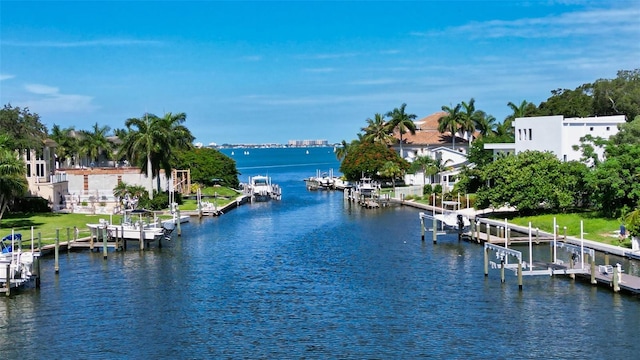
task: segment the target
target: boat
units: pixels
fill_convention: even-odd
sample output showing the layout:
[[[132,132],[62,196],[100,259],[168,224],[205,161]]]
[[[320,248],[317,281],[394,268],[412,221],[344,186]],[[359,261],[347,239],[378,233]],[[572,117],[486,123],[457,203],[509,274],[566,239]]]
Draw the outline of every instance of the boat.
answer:
[[[163,239],[170,240],[171,234],[175,227],[176,223],[175,219],[167,221],[161,222],[156,219],[151,220],[151,216],[152,212],[142,209],[135,209],[124,211],[121,224],[110,224],[106,219],[100,219],[98,224],[86,224],[91,229],[106,229],[109,237],[114,238],[116,237],[128,240],[138,240],[153,241]]]
[[[423,212],[418,213],[421,220],[426,220],[429,224],[434,218],[437,222],[436,228],[446,233],[465,232],[469,230],[471,224],[469,218],[461,214],[452,211],[448,211],[448,212],[436,214],[432,214]]]
[[[361,196],[366,197],[373,197],[379,188],[379,184],[368,177],[362,177],[356,185],[356,190]]]
[[[251,202],[258,201],[267,201],[271,199],[281,200],[281,188],[277,185],[271,183],[271,178],[266,176],[258,175],[249,178],[249,182],[247,184],[243,184],[243,190],[244,194],[251,197]]]
[[[34,269],[33,267],[35,258],[39,257],[40,253],[33,250],[33,243],[31,251],[23,251],[21,246],[22,242],[22,238],[21,234],[17,234],[13,232],[0,240],[0,283],[3,283],[5,288],[7,288],[7,281],[12,288],[22,287],[35,278]],[[7,274],[7,264],[9,273]],[[10,277],[7,279],[7,275]]]

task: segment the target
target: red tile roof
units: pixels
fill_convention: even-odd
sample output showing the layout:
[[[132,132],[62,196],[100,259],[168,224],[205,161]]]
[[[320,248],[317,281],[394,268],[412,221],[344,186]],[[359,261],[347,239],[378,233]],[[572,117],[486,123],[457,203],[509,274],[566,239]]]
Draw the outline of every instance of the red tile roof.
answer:
[[[441,118],[447,114],[444,112],[438,112],[427,116],[415,122],[417,128],[415,136],[409,133],[403,134],[403,140],[405,144],[424,145],[450,145],[452,141],[450,132],[439,133],[438,129],[438,123]],[[456,143],[466,143],[467,141],[459,136],[456,136]],[[398,132],[395,130],[393,136],[398,139],[400,138]]]

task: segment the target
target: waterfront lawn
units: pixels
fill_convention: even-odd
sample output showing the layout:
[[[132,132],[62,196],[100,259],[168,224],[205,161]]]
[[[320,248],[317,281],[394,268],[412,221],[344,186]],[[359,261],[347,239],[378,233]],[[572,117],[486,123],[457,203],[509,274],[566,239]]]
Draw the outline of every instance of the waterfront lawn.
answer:
[[[543,231],[548,232],[553,232],[553,219],[556,218],[556,222],[559,227],[559,235],[561,238],[564,234],[564,226],[568,236],[580,238],[581,221],[583,221],[584,233],[584,239],[620,246],[631,247],[629,238],[622,242],[618,239],[617,232],[621,224],[619,220],[602,218],[595,212],[581,212],[579,213],[555,214],[548,214],[532,216],[516,217],[512,217],[515,215],[507,215],[508,221],[521,226],[528,226],[530,221],[533,229],[538,228]]]
[[[11,214],[7,214],[2,218],[0,228],[0,236],[3,237],[10,234],[12,229],[17,233],[21,233],[24,245],[30,244],[31,240],[31,229],[33,226],[34,232],[34,236],[36,240],[39,232],[42,237],[42,244],[45,245],[55,243],[56,235],[56,230],[59,230],[59,238],[61,242],[68,240],[67,235],[67,229],[69,229],[69,237],[73,239],[74,226],[79,229],[78,238],[88,237],[90,233],[87,223],[98,223],[100,218],[110,221],[110,215],[100,214],[93,215],[83,214],[47,213],[15,213]],[[112,215],[113,223],[119,224],[121,220],[121,215]]]

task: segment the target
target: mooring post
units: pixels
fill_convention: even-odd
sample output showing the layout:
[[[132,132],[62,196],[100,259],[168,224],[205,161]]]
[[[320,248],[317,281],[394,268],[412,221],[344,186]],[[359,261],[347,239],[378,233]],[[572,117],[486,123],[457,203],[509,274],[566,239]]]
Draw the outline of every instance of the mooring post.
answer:
[[[477,220],[476,225],[476,242],[479,243],[480,243],[480,222],[481,221]]]
[[[93,252],[94,248],[94,231],[98,232],[97,231],[97,229],[93,228],[90,228],[90,244],[89,242],[90,247],[89,247],[91,252]]]
[[[489,250],[485,245],[484,252],[484,276],[487,277],[488,277],[489,271]]]
[[[605,265],[609,265],[609,253],[607,252],[605,252],[604,257]]]
[[[488,222],[486,225],[487,241],[489,243],[491,243],[490,238],[491,237],[490,230],[490,225]]]
[[[536,228],[536,244],[539,244],[539,228]]]
[[[574,258],[575,254],[574,253],[569,261],[569,265],[571,271],[572,270],[574,269]],[[568,275],[571,279],[575,279],[575,275],[576,274],[572,273]]]
[[[54,269],[56,274],[60,273],[59,272],[59,229],[56,229],[56,236],[54,252]]]
[[[39,256],[35,256],[33,260],[33,262],[34,260],[33,267],[35,274],[35,286],[38,290],[40,287],[40,283],[41,279],[40,278],[41,274],[40,269],[40,258]]]
[[[501,270],[500,268],[501,274],[501,282],[504,283],[505,283],[505,261],[504,257],[501,257]]]
[[[518,263],[518,282],[519,290],[522,291],[523,287],[523,281],[522,266],[522,262],[519,258]]]
[[[425,239],[425,231],[424,218],[422,217],[420,217],[421,236],[421,240],[424,241]]]
[[[620,282],[619,273],[616,268],[615,270],[614,268],[612,277],[613,285],[613,290],[614,292],[618,292],[620,291],[619,282]]]
[[[564,240],[566,243],[567,237],[567,228],[565,225],[563,229],[564,231]]]
[[[144,225],[140,224],[140,228],[139,241],[140,244],[139,245],[140,250],[144,250],[145,245],[144,242],[144,231],[143,226]]]
[[[7,263],[5,267],[5,284],[6,290],[5,294],[6,296],[10,296],[11,292],[11,286],[10,267],[10,263]]]
[[[104,229],[102,229],[103,235],[102,233],[103,253],[103,259],[107,259],[107,248],[108,248],[107,244],[108,234],[107,229],[105,224]]]
[[[121,236],[123,240],[123,245],[125,252],[127,249],[127,240],[128,239],[124,238],[124,233],[123,224],[121,224]]]
[[[177,235],[180,236],[181,236],[181,219],[180,212],[179,208],[176,209],[177,213],[176,224],[175,224],[177,228]]]
[[[38,250],[41,254],[42,252],[42,239],[41,232],[38,232]]]
[[[590,264],[591,284],[596,286],[597,282],[595,275],[596,268],[595,265],[595,256],[592,256],[590,260]]]
[[[71,242],[70,229],[71,228],[67,227],[67,252],[69,252],[71,247]]]
[[[436,244],[437,242],[437,226],[436,219],[434,216],[433,221],[433,244]]]

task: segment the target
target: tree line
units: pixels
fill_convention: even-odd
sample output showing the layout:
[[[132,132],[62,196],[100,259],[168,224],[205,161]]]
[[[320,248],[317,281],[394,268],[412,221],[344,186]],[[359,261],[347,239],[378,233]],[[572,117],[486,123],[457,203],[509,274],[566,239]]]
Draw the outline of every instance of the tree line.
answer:
[[[640,206],[640,69],[618,71],[616,79],[601,79],[579,86],[575,89],[554,89],[549,98],[538,105],[525,101],[506,103],[512,112],[500,122],[491,115],[475,107],[475,98],[461,102],[454,106],[442,106],[443,115],[438,122],[438,132],[451,135],[451,146],[455,148],[456,137],[469,141],[472,135],[476,138],[469,148],[469,163],[474,164],[464,168],[454,191],[477,194],[478,205],[482,207],[512,205],[522,212],[551,211],[565,211],[578,208],[598,209],[606,217],[616,217],[631,213]],[[449,168],[442,160],[419,156],[409,165],[403,158],[403,134],[415,134],[415,114],[406,113],[406,104],[402,104],[399,108],[368,118],[355,139],[349,142],[343,140],[336,154],[341,163],[341,171],[348,180],[358,180],[363,174],[380,178],[399,177],[407,171],[422,171],[425,176],[436,176]],[[548,153],[527,152],[494,160],[492,152],[483,149],[485,143],[514,142],[513,122],[517,117],[560,115],[567,117],[625,115],[628,123],[621,125],[618,134],[610,139],[594,138],[587,135],[576,148],[584,154],[582,161],[565,163]],[[596,148],[603,148],[605,156],[600,160],[597,156]],[[400,154],[388,149],[393,144],[399,144]],[[388,162],[395,163],[393,168]]]
[[[192,144],[194,137],[184,123],[186,119],[186,113],[166,113],[162,117],[147,113],[138,118],[130,118],[125,121],[124,128],[112,129],[108,126],[100,126],[97,122],[88,130],[80,130],[73,127],[63,128],[54,124],[50,132],[42,123],[38,114],[32,112],[27,108],[14,107],[7,103],[0,111],[0,185],[0,219],[13,199],[26,193],[27,186],[24,180],[25,166],[21,159],[16,156],[16,151],[32,149],[42,153],[44,139],[50,139],[56,142],[55,157],[61,167],[89,166],[101,166],[101,159],[112,160],[138,167],[150,178],[157,177],[157,193],[161,187],[159,175],[161,171],[171,175],[171,169],[192,169],[192,181],[211,186],[213,179],[222,179],[226,186],[237,188],[239,184],[235,162],[214,149],[195,149]],[[153,190],[147,196],[153,200]]]

